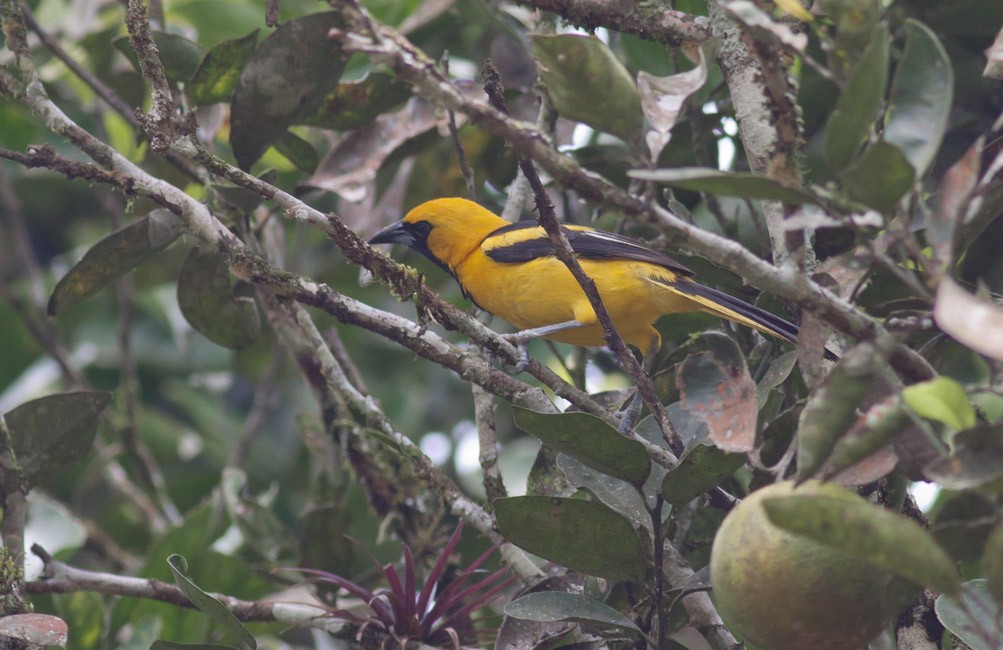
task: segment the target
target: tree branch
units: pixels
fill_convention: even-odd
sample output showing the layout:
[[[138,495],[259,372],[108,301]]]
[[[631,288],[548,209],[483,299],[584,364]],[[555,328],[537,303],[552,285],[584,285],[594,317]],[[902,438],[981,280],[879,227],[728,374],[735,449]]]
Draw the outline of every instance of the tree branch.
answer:
[[[663,4],[640,2],[628,0],[514,0],[518,4],[557,14],[569,22],[591,31],[599,27],[605,27],[671,46],[698,44],[711,38],[709,19],[666,8]]]

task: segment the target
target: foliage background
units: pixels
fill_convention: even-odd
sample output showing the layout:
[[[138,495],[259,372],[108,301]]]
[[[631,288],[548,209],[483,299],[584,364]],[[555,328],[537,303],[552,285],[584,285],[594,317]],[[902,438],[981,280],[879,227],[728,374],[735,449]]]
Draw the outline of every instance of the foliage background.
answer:
[[[837,439],[862,435],[854,416],[886,396],[913,418],[911,427],[884,433],[850,482],[867,485],[873,499],[910,510],[905,484],[929,480],[946,488],[931,512],[934,535],[967,579],[1003,580],[983,558],[1000,549],[998,488],[1003,456],[999,293],[1003,288],[1000,127],[1003,7],[981,2],[818,2],[805,17],[794,6],[696,0],[626,6],[593,2],[382,1],[356,3],[167,1],[148,8],[165,76],[151,70],[136,3],[33,1],[23,6],[27,34],[19,34],[19,3],[5,0],[0,115],[0,260],[0,414],[43,396],[81,390],[110,392],[110,402],[57,402],[7,439],[5,457],[52,458],[26,474],[5,467],[4,546],[16,550],[25,513],[28,539],[75,567],[174,581],[166,556],[184,555],[190,579],[205,589],[252,602],[292,583],[274,567],[311,566],[352,578],[372,569],[365,548],[385,562],[398,561],[403,539],[425,566],[433,562],[458,517],[472,524],[460,548],[466,561],[510,536],[550,537],[542,522],[495,528],[487,496],[514,495],[530,493],[570,495],[560,463],[537,452],[551,425],[514,425],[512,404],[545,411],[557,381],[538,368],[535,379],[491,369],[479,348],[511,361],[512,348],[433,300],[408,273],[355,246],[341,225],[365,239],[425,199],[469,194],[457,152],[462,147],[481,203],[514,218],[530,215],[533,199],[517,176],[516,153],[537,160],[561,219],[618,230],[668,249],[708,284],[785,314],[803,310],[804,335],[796,355],[705,315],[679,315],[658,324],[664,340],[653,383],[688,449],[716,449],[694,495],[719,487],[736,497],[787,473],[819,474]],[[143,598],[114,598],[100,588],[50,595],[35,566],[28,575],[31,606],[68,622],[71,648],[145,647],[158,638],[196,644],[225,637],[213,617]],[[579,409],[601,415],[629,380],[608,350],[581,351],[536,341],[529,349],[539,362],[605,402],[564,393]],[[722,511],[699,497],[673,505],[668,527],[679,567],[703,568]],[[725,407],[693,399],[735,373],[759,388],[731,406],[751,425],[746,447],[726,448],[706,419]],[[718,620],[685,626],[711,603],[690,599],[658,620],[686,648],[725,647],[731,637]],[[265,646],[325,646],[327,635],[274,622],[248,624]],[[486,110],[478,75],[488,57],[499,68],[513,120]],[[424,259],[394,252],[447,301],[466,308],[457,285]],[[823,382],[822,343],[832,330],[857,367]],[[954,626],[971,647],[1001,641],[1001,630]],[[44,101],[25,90],[35,73],[66,119],[43,116]],[[610,603],[650,628],[642,607],[603,591]],[[382,26],[394,27],[430,59],[410,64],[407,42],[388,39]],[[844,423],[825,432],[799,416],[803,407]],[[69,121],[111,146],[117,159],[67,130]],[[980,583],[968,583],[991,610],[999,608]],[[702,332],[723,329],[740,345],[736,347]],[[594,33],[599,39],[569,39],[554,34]],[[365,322],[362,304],[383,311]],[[26,513],[16,499],[32,487]],[[227,228],[245,244],[226,243]]]

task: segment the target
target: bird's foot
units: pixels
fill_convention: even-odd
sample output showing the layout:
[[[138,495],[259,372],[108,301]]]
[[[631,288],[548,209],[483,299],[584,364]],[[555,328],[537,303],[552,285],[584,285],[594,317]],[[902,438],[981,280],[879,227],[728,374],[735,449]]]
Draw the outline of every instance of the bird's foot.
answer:
[[[526,336],[523,331],[515,333],[501,336],[516,348],[518,357],[516,362],[512,367],[513,373],[518,374],[527,370],[530,362],[530,357],[528,351],[528,343],[537,336]]]

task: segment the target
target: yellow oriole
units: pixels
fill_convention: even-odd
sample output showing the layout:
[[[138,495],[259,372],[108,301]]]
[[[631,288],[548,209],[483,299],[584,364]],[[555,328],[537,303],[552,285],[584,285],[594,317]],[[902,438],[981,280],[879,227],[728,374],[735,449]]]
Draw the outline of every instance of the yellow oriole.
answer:
[[[510,223],[477,204],[463,198],[441,198],[423,203],[410,211],[403,220],[380,231],[370,240],[370,244],[401,243],[419,251],[458,280],[464,295],[481,308],[504,319],[521,330],[517,335],[522,342],[537,337],[583,346],[605,346],[604,332],[586,295],[567,267],[555,255],[546,231],[534,221]],[[794,343],[799,327],[760,308],[691,280],[693,272],[665,255],[626,237],[582,226],[564,225],[563,230],[584,271],[594,280],[602,300],[620,336],[648,358],[660,348],[661,338],[652,324],[663,314],[700,311],[728,319]]]

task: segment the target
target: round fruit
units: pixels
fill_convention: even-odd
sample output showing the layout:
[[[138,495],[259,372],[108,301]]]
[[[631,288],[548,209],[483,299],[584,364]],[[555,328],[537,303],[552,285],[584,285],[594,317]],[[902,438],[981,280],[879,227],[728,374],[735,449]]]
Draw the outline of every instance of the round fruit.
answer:
[[[898,593],[901,583],[892,572],[807,538],[782,530],[770,521],[762,505],[763,499],[793,494],[858,499],[855,495],[834,484],[811,481],[795,489],[792,482],[777,483],[755,491],[728,514],[715,536],[710,563],[712,584],[718,610],[728,627],[739,636],[764,650],[861,650],[885,627],[902,603]]]

